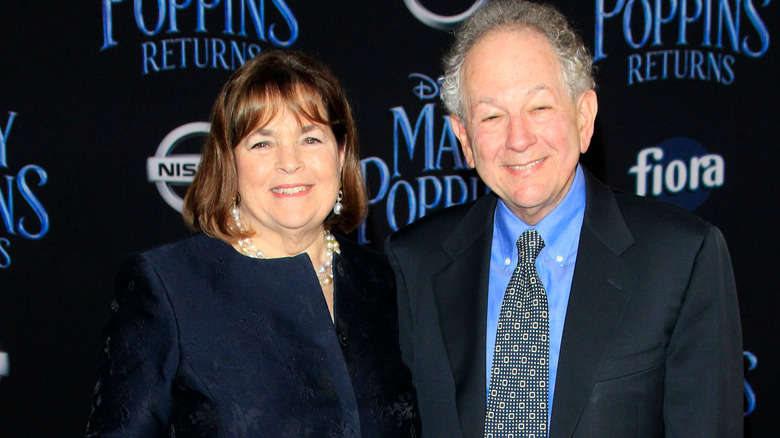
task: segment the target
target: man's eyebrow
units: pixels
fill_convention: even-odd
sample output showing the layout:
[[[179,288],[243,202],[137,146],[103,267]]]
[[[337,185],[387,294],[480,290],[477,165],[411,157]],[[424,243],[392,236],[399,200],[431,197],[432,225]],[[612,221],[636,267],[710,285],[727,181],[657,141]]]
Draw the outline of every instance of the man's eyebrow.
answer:
[[[491,97],[485,97],[478,100],[477,101],[475,105],[475,106],[479,104],[485,103],[486,104],[494,104],[496,101],[496,99]]]
[[[529,96],[536,94],[540,91],[550,89],[547,85],[543,84],[539,84],[526,91],[524,95]],[[497,99],[490,97],[483,97],[476,101],[474,106],[481,104],[496,104]]]
[[[547,85],[543,84],[538,84],[527,91],[526,94],[528,96],[535,94],[543,90],[546,90],[550,88]]]

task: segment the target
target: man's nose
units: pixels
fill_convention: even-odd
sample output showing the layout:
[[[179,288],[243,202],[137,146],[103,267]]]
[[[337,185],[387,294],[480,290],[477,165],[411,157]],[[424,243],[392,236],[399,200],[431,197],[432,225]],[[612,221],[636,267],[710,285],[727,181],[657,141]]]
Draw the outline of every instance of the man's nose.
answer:
[[[531,122],[523,115],[514,115],[510,117],[508,129],[508,133],[506,143],[507,148],[521,152],[531,145],[535,143],[536,139]]]

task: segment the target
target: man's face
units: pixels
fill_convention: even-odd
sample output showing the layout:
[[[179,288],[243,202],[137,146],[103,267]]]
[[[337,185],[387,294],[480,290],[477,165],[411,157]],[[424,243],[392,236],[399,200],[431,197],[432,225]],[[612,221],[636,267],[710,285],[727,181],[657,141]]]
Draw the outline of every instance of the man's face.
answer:
[[[451,120],[454,131],[461,142],[467,163],[476,170],[486,184],[503,200],[513,213],[530,225],[534,225],[559,204],[566,194],[573,180],[580,154],[587,150],[593,130],[593,124],[597,109],[596,94],[591,90],[584,93],[573,104],[563,83],[560,64],[550,44],[543,35],[534,30],[493,30],[478,39],[467,54],[462,73],[464,120],[454,115]]]

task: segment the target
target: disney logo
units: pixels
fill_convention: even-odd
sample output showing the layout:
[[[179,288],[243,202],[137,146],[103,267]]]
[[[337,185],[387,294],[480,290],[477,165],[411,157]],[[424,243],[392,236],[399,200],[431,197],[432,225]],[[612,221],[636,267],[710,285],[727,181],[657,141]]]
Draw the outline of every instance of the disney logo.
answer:
[[[412,89],[413,94],[421,100],[432,99],[438,96],[441,82],[444,78],[439,78],[438,80],[434,80],[424,74],[416,73],[412,73],[407,77],[410,79],[419,79],[419,82]]]

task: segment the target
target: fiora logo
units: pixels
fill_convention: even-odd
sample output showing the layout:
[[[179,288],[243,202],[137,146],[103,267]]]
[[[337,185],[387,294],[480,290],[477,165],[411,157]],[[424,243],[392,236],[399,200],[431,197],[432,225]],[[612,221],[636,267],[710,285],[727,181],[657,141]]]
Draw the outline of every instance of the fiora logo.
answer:
[[[409,10],[419,21],[428,26],[435,29],[447,31],[452,29],[459,23],[467,18],[471,15],[478,9],[487,3],[488,0],[478,0],[464,12],[450,16],[445,16],[434,13],[430,11],[420,4],[420,0],[403,0]]]
[[[723,186],[725,175],[725,164],[722,156],[710,153],[698,142],[688,137],[676,137],[665,140],[656,146],[644,148],[638,152],[636,164],[627,172],[636,176],[636,194],[642,196],[652,196],[678,205],[690,210],[694,210],[704,203],[710,194],[710,189]]]
[[[155,156],[147,158],[147,171],[148,181],[155,183],[160,194],[167,204],[180,213],[183,209],[183,199],[180,194],[175,191],[174,187],[186,187],[191,183],[197,170],[201,158],[200,154],[185,154],[171,155],[174,149],[181,148],[188,143],[191,148],[199,150],[203,143],[197,140],[205,138],[209,131],[210,126],[209,122],[193,122],[178,127],[165,136],[158,147]]]

